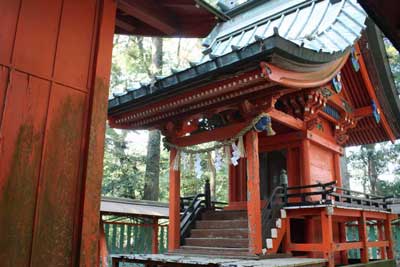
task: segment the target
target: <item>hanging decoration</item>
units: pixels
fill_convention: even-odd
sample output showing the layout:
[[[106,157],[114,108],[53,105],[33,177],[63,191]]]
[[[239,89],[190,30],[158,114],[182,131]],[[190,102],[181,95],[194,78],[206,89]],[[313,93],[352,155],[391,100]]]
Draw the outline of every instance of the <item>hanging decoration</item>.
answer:
[[[360,65],[358,60],[358,56],[355,48],[353,47],[352,46],[351,53],[351,59],[352,65],[355,71],[358,72],[360,68]]]
[[[332,83],[334,88],[337,93],[340,93],[342,89],[341,74],[339,71],[338,74],[333,78]]]
[[[186,162],[187,157],[190,159],[189,165],[190,163],[189,169],[193,169],[193,155],[195,155],[195,159],[194,168],[197,178],[201,177],[203,173],[202,171],[200,153],[209,153],[215,150],[215,162],[216,168],[220,169],[222,165],[222,156],[218,150],[223,148],[225,154],[226,162],[237,167],[239,159],[245,157],[245,150],[243,138],[244,135],[251,130],[254,129],[258,132],[266,131],[268,137],[276,134],[272,127],[272,121],[270,116],[264,112],[255,117],[249,125],[243,128],[238,134],[227,140],[216,142],[211,146],[206,148],[195,148],[181,147],[173,144],[164,139],[164,145],[169,148],[173,148],[177,150],[177,154],[174,160],[173,166],[174,170],[179,170],[182,154]]]
[[[376,103],[372,100],[372,105],[371,103],[374,118],[377,124],[378,123],[380,122],[380,111],[377,107]]]
[[[221,170],[222,168],[223,161],[222,156],[220,153],[219,149],[216,149],[215,152],[215,156],[214,165],[217,171]]]
[[[203,173],[201,165],[201,159],[200,154],[196,154],[195,163],[195,170],[196,178],[199,179],[200,179]]]
[[[254,129],[258,132],[266,131],[267,132],[267,136],[272,136],[276,134],[274,130],[272,128],[272,122],[270,117],[268,116],[262,116],[254,126]]]
[[[239,164],[238,161],[240,158],[241,153],[238,147],[235,143],[232,143],[232,152],[231,163],[235,166],[237,166]]]

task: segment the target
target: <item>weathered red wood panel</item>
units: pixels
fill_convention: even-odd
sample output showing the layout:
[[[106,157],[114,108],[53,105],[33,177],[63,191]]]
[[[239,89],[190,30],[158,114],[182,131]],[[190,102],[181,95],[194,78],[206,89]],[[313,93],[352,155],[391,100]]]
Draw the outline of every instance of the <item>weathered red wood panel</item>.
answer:
[[[96,266],[98,262],[98,231],[105,121],[111,61],[112,43],[116,7],[114,0],[54,1],[40,0],[12,1],[0,0],[0,111],[0,257],[4,266]]]
[[[45,0],[29,0],[22,2],[21,10],[19,16],[15,44],[14,58],[15,66],[22,70],[35,75],[50,77],[52,73],[54,64],[59,28],[59,22],[61,17],[62,5],[62,0],[56,0],[51,1]]]
[[[79,202],[79,181],[82,173],[80,165],[82,161],[81,148],[85,107],[85,94],[60,85],[55,85],[52,89],[49,107],[48,121],[45,134],[46,138],[43,157],[47,160],[43,161],[38,198],[32,256],[33,265],[38,266],[44,262],[52,266],[70,266],[77,255],[72,255],[74,231],[74,218],[78,213],[75,208]]]
[[[33,222],[36,200],[36,194],[40,165],[47,107],[48,96],[50,87],[48,82],[14,71],[11,78],[14,82],[8,91],[3,124],[7,126],[1,128],[0,134],[2,138],[2,152],[0,156],[0,198],[0,257],[4,266],[28,266],[32,240]]]
[[[64,2],[63,9],[63,15],[61,20],[59,38],[59,43],[57,49],[57,60],[55,64],[55,78],[59,81],[81,89],[86,91],[88,84],[88,74],[92,56],[91,52],[93,38],[97,37],[93,32],[95,16],[95,11],[96,5],[95,1],[89,0],[70,0]]]
[[[11,56],[15,37],[18,15],[20,8],[20,4],[21,0],[12,0],[14,1],[0,0],[0,23],[1,27],[0,34],[0,42],[1,46],[0,53],[0,64],[9,64],[11,61]]]

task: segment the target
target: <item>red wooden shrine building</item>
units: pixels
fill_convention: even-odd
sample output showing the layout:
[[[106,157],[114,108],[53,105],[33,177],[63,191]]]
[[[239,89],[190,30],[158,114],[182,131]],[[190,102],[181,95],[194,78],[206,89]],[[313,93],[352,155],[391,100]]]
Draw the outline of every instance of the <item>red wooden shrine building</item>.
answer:
[[[229,20],[219,23],[204,41],[203,57],[197,62],[191,62],[190,67],[156,79],[153,83],[130,89],[109,101],[109,122],[112,127],[124,129],[160,129],[166,138],[166,143],[170,150],[170,200],[169,249],[171,253],[234,256],[289,254],[295,257],[325,258],[330,266],[349,263],[347,251],[353,249],[361,250],[361,263],[369,263],[369,248],[378,246],[381,259],[393,265],[393,245],[391,237],[391,221],[395,216],[388,207],[389,201],[379,196],[361,195],[343,188],[340,161],[344,147],[386,141],[393,141],[400,137],[400,104],[388,64],[381,33],[355,0],[291,1],[263,1],[253,0],[236,6],[234,1],[220,1],[220,6]],[[190,147],[211,142],[211,148],[224,149],[232,160],[229,166],[229,202],[223,211],[213,211],[209,204],[203,209],[181,212],[179,161],[183,154],[195,151]],[[346,242],[345,227],[349,222],[358,224],[360,239],[356,242]],[[366,223],[374,223],[379,235],[378,240],[367,240]]]

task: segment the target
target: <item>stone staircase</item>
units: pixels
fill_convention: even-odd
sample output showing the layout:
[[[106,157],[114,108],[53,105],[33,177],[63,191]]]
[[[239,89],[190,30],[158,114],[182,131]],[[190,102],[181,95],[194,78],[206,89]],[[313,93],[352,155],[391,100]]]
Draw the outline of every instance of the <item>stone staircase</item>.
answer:
[[[185,254],[210,255],[244,257],[250,256],[248,252],[248,228],[247,211],[207,211],[202,214],[201,219],[196,221],[194,229],[192,229],[189,237],[185,238],[184,245],[179,249],[174,252],[176,253]]]

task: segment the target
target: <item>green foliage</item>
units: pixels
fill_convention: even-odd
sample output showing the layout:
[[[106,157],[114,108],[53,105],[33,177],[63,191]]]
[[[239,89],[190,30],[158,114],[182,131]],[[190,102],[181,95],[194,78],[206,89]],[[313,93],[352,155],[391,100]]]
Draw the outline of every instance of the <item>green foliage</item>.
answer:
[[[390,186],[389,182],[380,179],[381,176],[389,172],[389,165],[397,165],[400,152],[400,145],[393,145],[389,143],[383,143],[379,144],[372,144],[362,145],[358,150],[351,152],[348,158],[350,166],[352,169],[352,178],[353,178],[361,182],[364,191],[375,194],[382,194],[385,195],[391,193],[387,191]]]
[[[399,53],[396,49],[390,42],[389,40],[385,39],[385,42],[386,50],[389,61],[393,76],[396,87],[399,93],[400,93],[400,57]]]
[[[108,196],[122,197],[135,199],[141,197],[143,186],[143,180],[138,177],[142,177],[144,160],[145,160],[144,156],[139,154],[130,152],[128,149],[128,143],[126,139],[127,135],[127,131],[118,131],[108,127],[106,133],[105,145],[104,168],[104,175],[102,191],[103,195]]]

